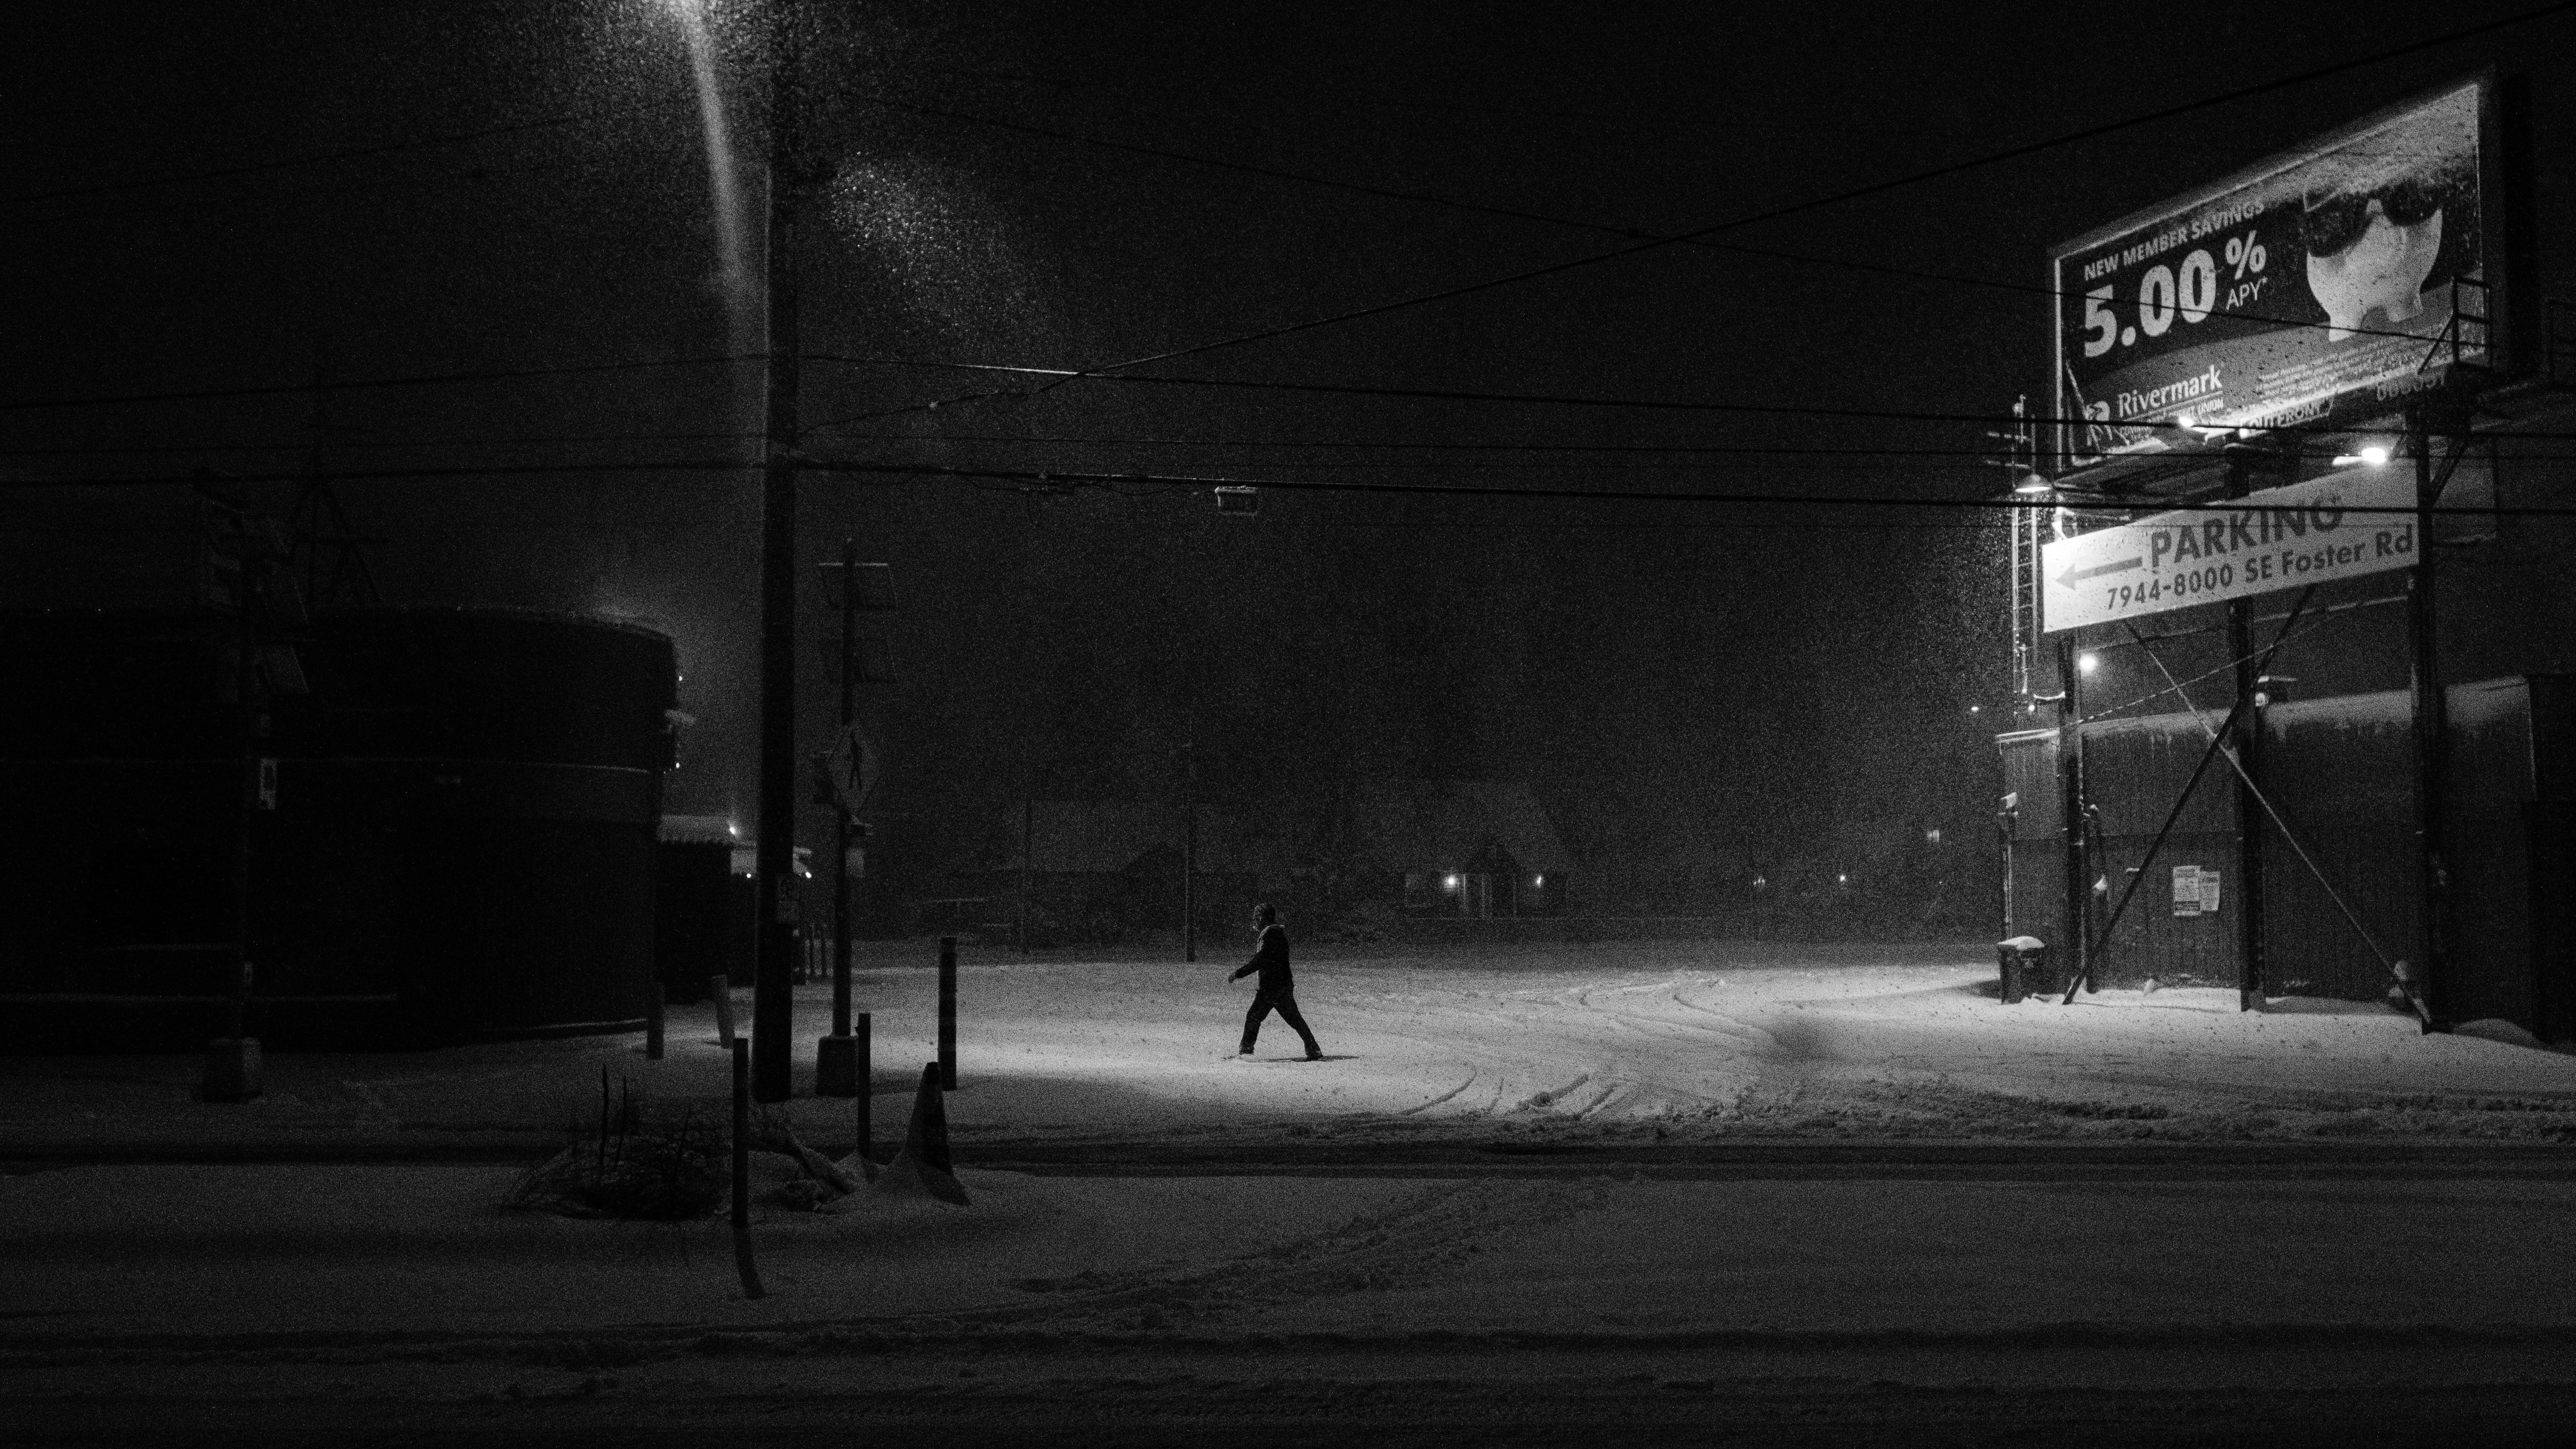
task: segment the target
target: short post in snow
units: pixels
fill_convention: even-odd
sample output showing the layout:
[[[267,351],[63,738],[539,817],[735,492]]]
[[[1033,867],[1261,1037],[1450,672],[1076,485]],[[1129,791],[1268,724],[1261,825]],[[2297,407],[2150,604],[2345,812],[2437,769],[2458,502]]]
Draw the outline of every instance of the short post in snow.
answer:
[[[956,936],[940,937],[937,1040],[939,1076],[942,1090],[954,1090],[956,1085],[956,1030],[957,974]]]
[[[863,1162],[872,1160],[872,1077],[871,1044],[872,1018],[870,1012],[853,1013],[851,1034],[854,1038],[854,1078],[855,1150]]]
[[[750,1073],[749,1042],[742,1037],[730,1038],[732,1074],[731,1148],[731,1226],[739,1277],[747,1298],[757,1299],[766,1296],[753,1259],[749,1225]]]
[[[729,979],[727,975],[720,974],[709,977],[709,988],[715,1009],[719,1043],[729,1049],[737,1037]]]
[[[227,1036],[208,1042],[201,1082],[200,1098],[208,1102],[245,1103],[261,1094],[263,1070],[259,1040],[248,1035],[247,1024],[253,969],[251,963],[244,960],[228,1009]]]

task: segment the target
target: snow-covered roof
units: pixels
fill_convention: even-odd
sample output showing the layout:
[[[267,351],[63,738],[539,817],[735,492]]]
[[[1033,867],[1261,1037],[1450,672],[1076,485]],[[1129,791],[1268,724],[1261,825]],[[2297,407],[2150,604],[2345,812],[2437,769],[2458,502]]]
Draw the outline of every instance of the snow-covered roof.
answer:
[[[1114,874],[1124,872],[1149,853],[1163,849],[1178,855],[1184,843],[1184,812],[1177,806],[1159,803],[1039,800],[1029,807],[1026,822],[1032,840],[1030,868],[1039,873]],[[1258,870],[1263,855],[1240,824],[1203,807],[1199,815],[1196,856],[1201,871]],[[1008,842],[996,868],[1018,870],[1024,817],[1022,807],[1002,811],[1000,838]]]
[[[1507,853],[1519,867],[1543,872],[1575,869],[1549,816],[1526,787],[1516,783],[1468,781],[1380,781],[1362,791],[1354,810],[1371,851],[1386,868],[1404,870],[1457,869],[1489,845]]]
[[[729,817],[718,815],[666,815],[660,817],[657,838],[666,843],[711,844],[731,844],[742,838]]]

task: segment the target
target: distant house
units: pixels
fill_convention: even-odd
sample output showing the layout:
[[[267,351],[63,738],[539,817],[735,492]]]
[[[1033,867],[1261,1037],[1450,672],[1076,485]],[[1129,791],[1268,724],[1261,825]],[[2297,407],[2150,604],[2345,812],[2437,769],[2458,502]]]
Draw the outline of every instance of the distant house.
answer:
[[[1040,800],[1001,812],[995,836],[1007,844],[967,874],[993,921],[1017,921],[1023,881],[1042,934],[1103,942],[1181,926],[1190,836],[1182,807],[1144,802]],[[1231,919],[1245,904],[1286,879],[1277,855],[1228,817],[1203,807],[1197,816],[1195,893],[1201,930]]]
[[[1480,917],[1563,914],[1567,908],[1575,865],[1548,815],[1525,785],[1507,783],[1459,781],[1382,781],[1366,786],[1354,801],[1354,823],[1365,853],[1385,872],[1401,881],[1403,907],[1410,914]]]

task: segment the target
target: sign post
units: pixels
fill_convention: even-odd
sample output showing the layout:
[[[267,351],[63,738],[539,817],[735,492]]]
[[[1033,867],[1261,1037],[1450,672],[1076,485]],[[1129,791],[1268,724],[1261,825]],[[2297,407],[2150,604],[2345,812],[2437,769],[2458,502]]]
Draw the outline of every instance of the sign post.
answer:
[[[841,587],[841,615],[838,735],[822,766],[835,821],[834,918],[832,950],[832,1032],[818,1043],[816,1089],[819,1096],[860,1096],[867,1090],[865,1034],[853,1037],[851,891],[854,840],[865,831],[852,817],[873,789],[882,768],[882,752],[871,743],[856,721],[856,686],[862,673],[857,617],[861,611],[893,608],[890,566],[858,563],[854,540],[845,537],[837,565]]]

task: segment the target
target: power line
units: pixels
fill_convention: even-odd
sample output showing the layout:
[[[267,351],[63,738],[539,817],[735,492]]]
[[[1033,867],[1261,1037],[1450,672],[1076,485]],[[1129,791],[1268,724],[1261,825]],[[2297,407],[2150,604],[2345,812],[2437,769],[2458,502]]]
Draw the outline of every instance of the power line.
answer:
[[[972,469],[940,466],[844,463],[816,460],[802,465],[816,470],[864,474],[900,474],[996,480],[1047,486],[1257,487],[1292,492],[1363,493],[1523,499],[1771,506],[1960,509],[2005,511],[2053,510],[2064,505],[2043,495],[1982,496],[1965,498],[1655,491],[1651,490],[1415,483],[1379,483],[1254,477],[1040,470]],[[2227,500],[2159,500],[2129,503],[2087,502],[2087,512],[2262,513],[2267,505]],[[2576,506],[2521,506],[2432,509],[2434,516],[2491,517],[2576,517]],[[2417,507],[2349,507],[2340,510],[2348,516],[2416,517]]]
[[[1319,112],[1327,118],[1339,117],[1352,104],[1383,109],[1457,115],[1489,115],[1524,120],[1569,120],[1609,125],[1650,132],[1724,131],[1803,136],[1824,135],[1858,139],[1869,133],[1859,128],[1776,122],[1630,114],[1543,108],[1474,106],[1396,100],[1347,85],[1335,88],[1302,85],[1294,88],[1270,87],[1270,98],[1260,103],[1263,114],[1276,114],[1278,97],[1316,102],[1327,96],[1342,98]],[[1149,91],[1099,80],[1071,81],[1061,77],[922,65],[913,68],[969,78],[1074,91],[1103,92],[1131,99],[1150,94],[1161,99],[1173,94],[1168,85]],[[2114,148],[2250,157],[2246,146],[2176,145],[2164,142],[2108,142]],[[1253,88],[1229,77],[1227,94],[1242,94]]]
[[[765,435],[755,432],[676,432],[668,433],[621,433],[359,441],[329,440],[319,444],[325,452],[394,451],[431,448],[558,445],[633,442],[689,441],[756,441]],[[309,451],[317,445],[310,437],[276,442],[190,445],[97,445],[68,447],[0,448],[0,457],[140,456],[146,455]]]
[[[1145,447],[1291,451],[1370,450],[1513,454],[1651,456],[1668,462],[1607,462],[1566,455],[1546,462],[1483,458],[1449,461],[1362,459],[1296,462],[1294,468],[1342,470],[1444,470],[1677,471],[1756,466],[1765,461],[1872,462],[1905,463],[1918,469],[1992,468],[1994,449],[1928,447],[1475,443],[1453,441],[1196,439],[1111,436],[987,434],[842,434],[838,441],[934,445],[968,444],[1105,448]],[[752,441],[762,435],[742,431],[548,435],[325,442],[328,454],[406,452],[433,449],[698,441]],[[0,449],[0,457],[41,458],[181,456],[308,452],[315,446],[310,438],[241,444],[91,446]],[[2515,463],[2572,461],[2576,453],[2514,452],[2508,460]],[[336,476],[341,470],[326,463],[323,473]],[[650,460],[637,460],[635,467],[659,466]]]
[[[1455,389],[1410,388],[1263,379],[1194,378],[1080,371],[1076,369],[830,354],[805,354],[805,360],[845,365],[913,367],[1178,387],[1286,391],[1369,397],[1705,413],[1800,416],[1863,420],[2019,425],[2086,422],[2090,420],[2006,414],[1647,399]],[[912,411],[936,410],[959,399],[945,399],[816,424],[810,433]],[[2291,426],[2263,430],[2270,436],[2292,436],[2360,431],[2350,427]],[[2122,425],[2184,434],[2199,431],[2188,423],[2144,421]],[[2540,432],[2519,432],[2497,436],[2557,439],[2576,435]],[[1033,397],[1035,392],[996,392],[972,396]]]
[[[6,401],[0,403],[0,411],[20,411],[183,401],[203,401],[497,381],[511,381],[763,361],[760,354],[723,354],[700,357],[573,365],[549,368],[517,369],[272,385],[254,387]]]
[[[1917,280],[2065,299],[2085,294],[2047,287],[1716,241],[1701,235],[1667,235],[1647,230],[1362,183],[1123,142],[951,110],[875,98],[863,98],[867,104],[1135,154],[1381,198],[1439,206],[1474,214],[1533,222],[1643,240],[1669,240],[1692,248],[1812,265],[1828,266]],[[2212,308],[2202,318],[2264,322],[2283,329],[2328,330],[2328,321],[2297,322],[2255,313]],[[2353,335],[2390,337],[2432,343],[2434,336],[2397,330],[2348,327],[2341,330]]]
[[[1315,318],[1079,370],[1039,390],[1049,390],[1066,382],[1288,336],[1536,280],[1731,230],[1879,195],[2203,109],[2307,83],[2576,9],[2576,0],[2559,0],[2553,4],[2390,48],[2361,57],[2015,147],[1747,215],[1672,236],[1662,237],[1573,259]]]
[[[562,116],[404,142],[396,142],[198,172],[0,197],[0,204],[25,205],[272,172],[409,151],[469,143],[495,137],[563,126],[594,117],[598,112],[580,112]]]
[[[1840,458],[1992,458],[2000,448],[1898,447],[1885,446],[1589,444],[1379,440],[1316,440],[1206,439],[1028,434],[941,434],[839,434],[839,441],[938,444],[962,443],[1224,448],[1243,449],[1425,450],[1451,452],[1761,456]],[[2514,452],[2507,461],[2567,461],[2574,454]],[[2570,435],[2534,432],[2482,434],[2485,439],[2551,439]],[[1294,466],[1400,466],[1392,463],[1355,462],[1342,464],[1299,464]]]
[[[341,202],[405,180],[393,173],[351,178],[320,178],[291,182],[269,189],[239,189],[217,194],[70,210],[33,211],[9,218],[24,228],[45,228],[182,212],[201,214],[220,207],[278,207],[319,197]],[[596,171],[595,158],[569,156],[548,160],[476,165],[466,176],[476,184],[504,177],[522,180],[543,175],[576,172],[587,175]]]
[[[1420,483],[1382,483],[1219,475],[986,468],[805,459],[798,466],[812,472],[892,479],[945,479],[1043,489],[1144,487],[1162,491],[1250,486],[1283,491],[1490,498],[1532,501],[1584,501],[1711,505],[2007,511],[2052,510],[2065,505],[2044,495],[1954,497],[1830,495]],[[529,476],[672,472],[738,473],[746,466],[738,459],[417,467],[334,471],[336,482],[442,479],[498,479]],[[2260,513],[2267,505],[2228,500],[2141,499],[2131,502],[2092,500],[2083,505],[2088,513],[2129,512]],[[0,480],[0,488],[119,488],[143,486],[192,486],[202,480],[196,475],[137,475],[78,479]],[[2576,517],[2576,506],[2523,506],[2431,508],[2435,517]],[[303,481],[307,472],[229,474],[223,481],[242,484]],[[2415,517],[2417,508],[2348,506],[2339,511],[2349,516]]]

